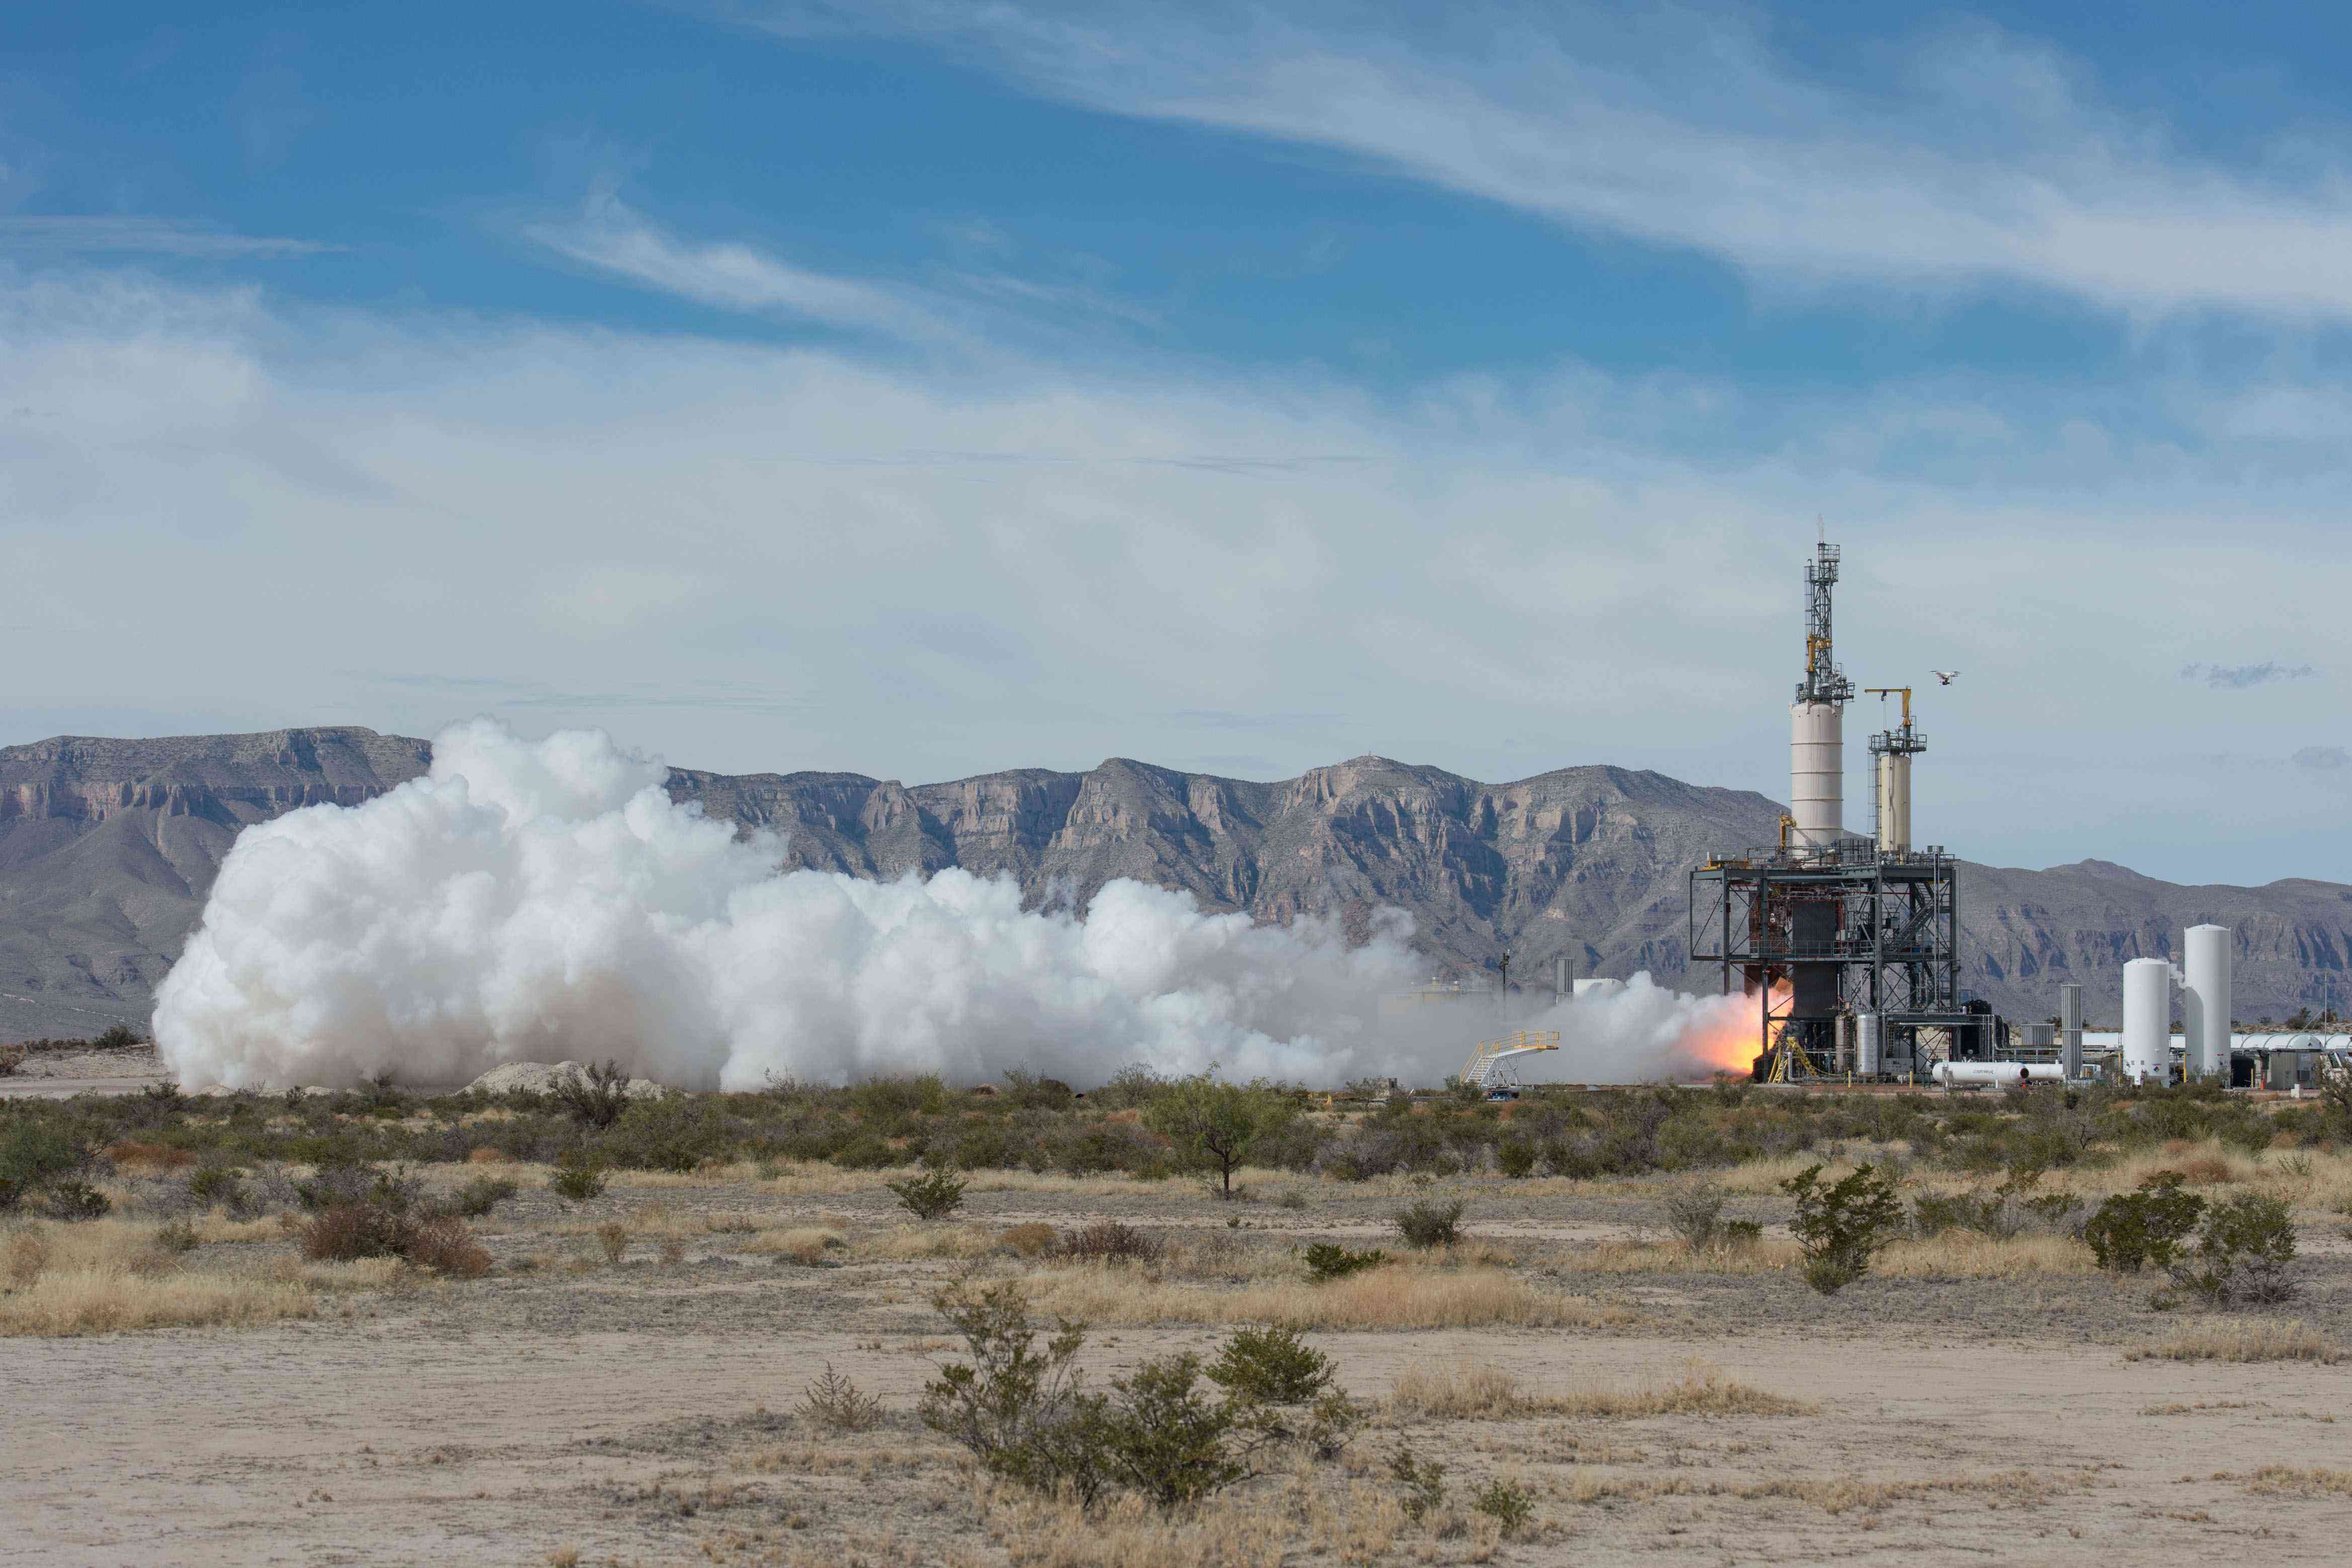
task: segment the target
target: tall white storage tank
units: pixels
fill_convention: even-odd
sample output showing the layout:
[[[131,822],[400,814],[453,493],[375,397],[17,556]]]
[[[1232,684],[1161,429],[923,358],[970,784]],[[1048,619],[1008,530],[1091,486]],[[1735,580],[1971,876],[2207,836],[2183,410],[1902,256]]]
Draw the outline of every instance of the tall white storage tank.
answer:
[[[2168,1076],[2171,965],[2165,960],[2144,958],[2128,961],[2123,967],[2123,1026],[2121,1042],[2124,1077],[2127,1082],[2165,1081]]]
[[[1877,799],[1878,848],[1888,853],[1903,853],[1910,848],[1911,756],[1898,752],[1881,752],[1877,757]]]
[[[1857,1071],[1864,1077],[1875,1077],[1883,1072],[1882,1019],[1879,1014],[1864,1013],[1856,1016]]]
[[[1792,705],[1790,812],[1794,824],[1792,842],[1804,847],[1829,848],[1842,837],[1843,709],[1838,703],[1801,701]]]
[[[2231,931],[2210,923],[2190,927],[2185,931],[2182,1005],[2186,1071],[2191,1078],[2228,1077],[2231,1030]]]

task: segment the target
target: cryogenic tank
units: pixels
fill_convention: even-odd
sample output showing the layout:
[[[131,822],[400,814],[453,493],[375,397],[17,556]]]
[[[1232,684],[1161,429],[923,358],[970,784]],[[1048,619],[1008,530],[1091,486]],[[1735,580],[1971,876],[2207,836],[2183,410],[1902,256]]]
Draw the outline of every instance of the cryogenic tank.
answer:
[[[1976,1084],[2003,1086],[2030,1082],[2063,1082],[2063,1068],[2058,1064],[2023,1063],[2005,1061],[1991,1062],[1946,1061],[1936,1063],[1932,1074],[1937,1082],[1949,1086]]]
[[[1874,1077],[1882,1073],[1881,1016],[1874,1013],[1865,1013],[1856,1016],[1856,1044],[1857,1071],[1864,1077]]]
[[[1911,756],[1906,753],[1890,752],[1877,754],[1877,798],[1878,847],[1884,852],[1899,854],[1910,848],[1911,784]]]
[[[1792,705],[1790,814],[1794,823],[1791,841],[1799,847],[1820,848],[1832,847],[1842,834],[1843,708],[1838,703],[1801,701]]]
[[[2185,931],[2182,1001],[2185,1072],[2192,1079],[2228,1075],[2231,1019],[2231,931],[2215,924],[2200,924]]]
[[[2123,1072],[2126,1081],[2165,1081],[2168,1077],[2170,1048],[2170,1007],[2171,965],[2162,959],[2145,958],[2131,960],[2123,966],[2123,1026],[2121,1042]]]

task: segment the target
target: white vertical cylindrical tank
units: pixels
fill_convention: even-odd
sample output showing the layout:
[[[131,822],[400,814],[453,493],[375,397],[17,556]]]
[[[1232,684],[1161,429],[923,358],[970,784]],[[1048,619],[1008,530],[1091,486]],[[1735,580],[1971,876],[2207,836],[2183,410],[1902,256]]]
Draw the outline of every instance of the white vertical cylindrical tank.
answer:
[[[1799,702],[1792,705],[1790,812],[1794,824],[1791,842],[1802,847],[1827,848],[1834,846],[1842,834],[1843,745],[1843,707],[1835,702]]]
[[[1875,1013],[1862,1013],[1856,1017],[1857,1072],[1864,1077],[1875,1077],[1883,1071],[1883,1053],[1881,1040],[1881,1016]]]
[[[2187,928],[2184,940],[2182,1005],[2186,1073],[2196,1078],[2227,1077],[2230,1069],[2230,1045],[2231,1031],[2231,930],[2210,923]]]
[[[1876,813],[1878,826],[1878,847],[1883,852],[1902,853],[1910,848],[1911,783],[1911,756],[1888,751],[1876,756]]]
[[[2170,1042],[2170,1007],[2171,965],[2162,959],[2144,958],[2128,961],[2123,967],[2122,1069],[2126,1082],[2164,1081],[2168,1078]]]

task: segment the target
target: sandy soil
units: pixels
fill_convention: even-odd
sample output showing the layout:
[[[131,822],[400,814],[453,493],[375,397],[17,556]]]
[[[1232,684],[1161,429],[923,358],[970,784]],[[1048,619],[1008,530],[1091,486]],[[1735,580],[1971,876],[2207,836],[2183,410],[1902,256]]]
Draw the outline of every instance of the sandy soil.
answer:
[[[434,1563],[761,1562],[1003,1563],[1019,1539],[956,1458],[912,1419],[912,1401],[945,1346],[925,1296],[953,1265],[870,1261],[808,1268],[740,1252],[742,1231],[707,1232],[709,1219],[771,1225],[832,1215],[856,1237],[889,1226],[887,1196],[865,1190],[782,1197],[750,1183],[618,1190],[577,1211],[530,1190],[478,1226],[501,1266],[493,1276],[332,1300],[324,1318],[257,1329],[0,1342],[9,1418],[0,1435],[0,1563]],[[1784,1275],[1580,1276],[1556,1268],[1537,1281],[1633,1307],[1639,1321],[1611,1333],[1485,1330],[1316,1334],[1356,1394],[1377,1402],[1402,1369],[1474,1359],[1509,1369],[1532,1394],[1669,1384],[1695,1356],[1762,1389],[1818,1403],[1818,1415],[1448,1422],[1369,1429],[1350,1450],[1355,1482],[1385,1488],[1384,1460],[1401,1441],[1450,1464],[1460,1485],[1514,1472],[1538,1494],[1539,1532],[1496,1548],[1408,1531],[1379,1562],[2194,1562],[2252,1551],[2263,1563],[2338,1562],[2352,1521],[2352,1367],[2126,1361],[2123,1349],[2167,1336],[2200,1315],[2149,1310],[2147,1289],[2095,1278],[1869,1281],[1825,1302]],[[1216,1226],[1232,1212],[1172,1185],[1161,1193],[977,1193],[966,1218],[1069,1224],[1110,1212],[1160,1226]],[[1485,1184],[1473,1230],[1569,1242],[1624,1229],[1638,1205],[1517,1198]],[[826,1436],[792,1413],[809,1381],[828,1363],[883,1399],[890,1415],[875,1432]],[[1253,1244],[1366,1228],[1382,1202],[1327,1188],[1307,1211],[1250,1208]],[[2352,1267],[2339,1252],[2314,1258],[2295,1316],[2352,1339]],[[1088,1352],[1098,1373],[1223,1337],[1213,1328],[1105,1330]],[[641,1238],[617,1268],[594,1259],[591,1226],[610,1218],[686,1238],[675,1263]],[[2338,1472],[2317,1489],[2253,1490],[2265,1465]],[[268,1240],[206,1246],[202,1266],[230,1268],[287,1245]]]

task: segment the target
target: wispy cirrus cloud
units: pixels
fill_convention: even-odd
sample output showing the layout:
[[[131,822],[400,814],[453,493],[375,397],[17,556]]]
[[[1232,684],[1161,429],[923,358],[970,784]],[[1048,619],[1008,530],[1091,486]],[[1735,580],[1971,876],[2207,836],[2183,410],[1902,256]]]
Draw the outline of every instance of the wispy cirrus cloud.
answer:
[[[2105,102],[2084,68],[2051,47],[1976,23],[1921,36],[1870,73],[1874,92],[1808,73],[1744,9],[1579,5],[1450,12],[1442,23],[1397,8],[1295,17],[1250,5],[1073,6],[1011,0],[979,7],[929,0],[783,0],[738,11],[781,35],[846,30],[933,41],[1047,96],[1110,113],[1197,124],[1336,150],[1381,170],[1501,203],[1578,229],[1692,248],[1757,273],[1939,288],[1993,279],[2057,290],[2140,314],[2213,308],[2300,317],[2352,318],[2352,127],[2295,126],[2292,157],[2228,163],[2188,151],[2175,127]]]
[[[2179,672],[2181,680],[2200,683],[2213,689],[2245,689],[2276,682],[2312,679],[2317,673],[2311,664],[2290,665],[2273,660],[2232,667],[2209,663],[2189,663]]]
[[[679,237],[632,209],[609,189],[593,191],[576,216],[530,221],[520,226],[524,237],[579,264],[645,287],[719,309],[919,341],[957,340],[965,335],[918,290],[871,280],[846,279],[803,268],[745,243],[697,241]]]
[[[147,216],[57,216],[0,217],[0,252],[44,252],[57,254],[131,253],[202,259],[277,258],[312,255],[342,248],[328,243],[289,237],[239,235],[193,221]]]

